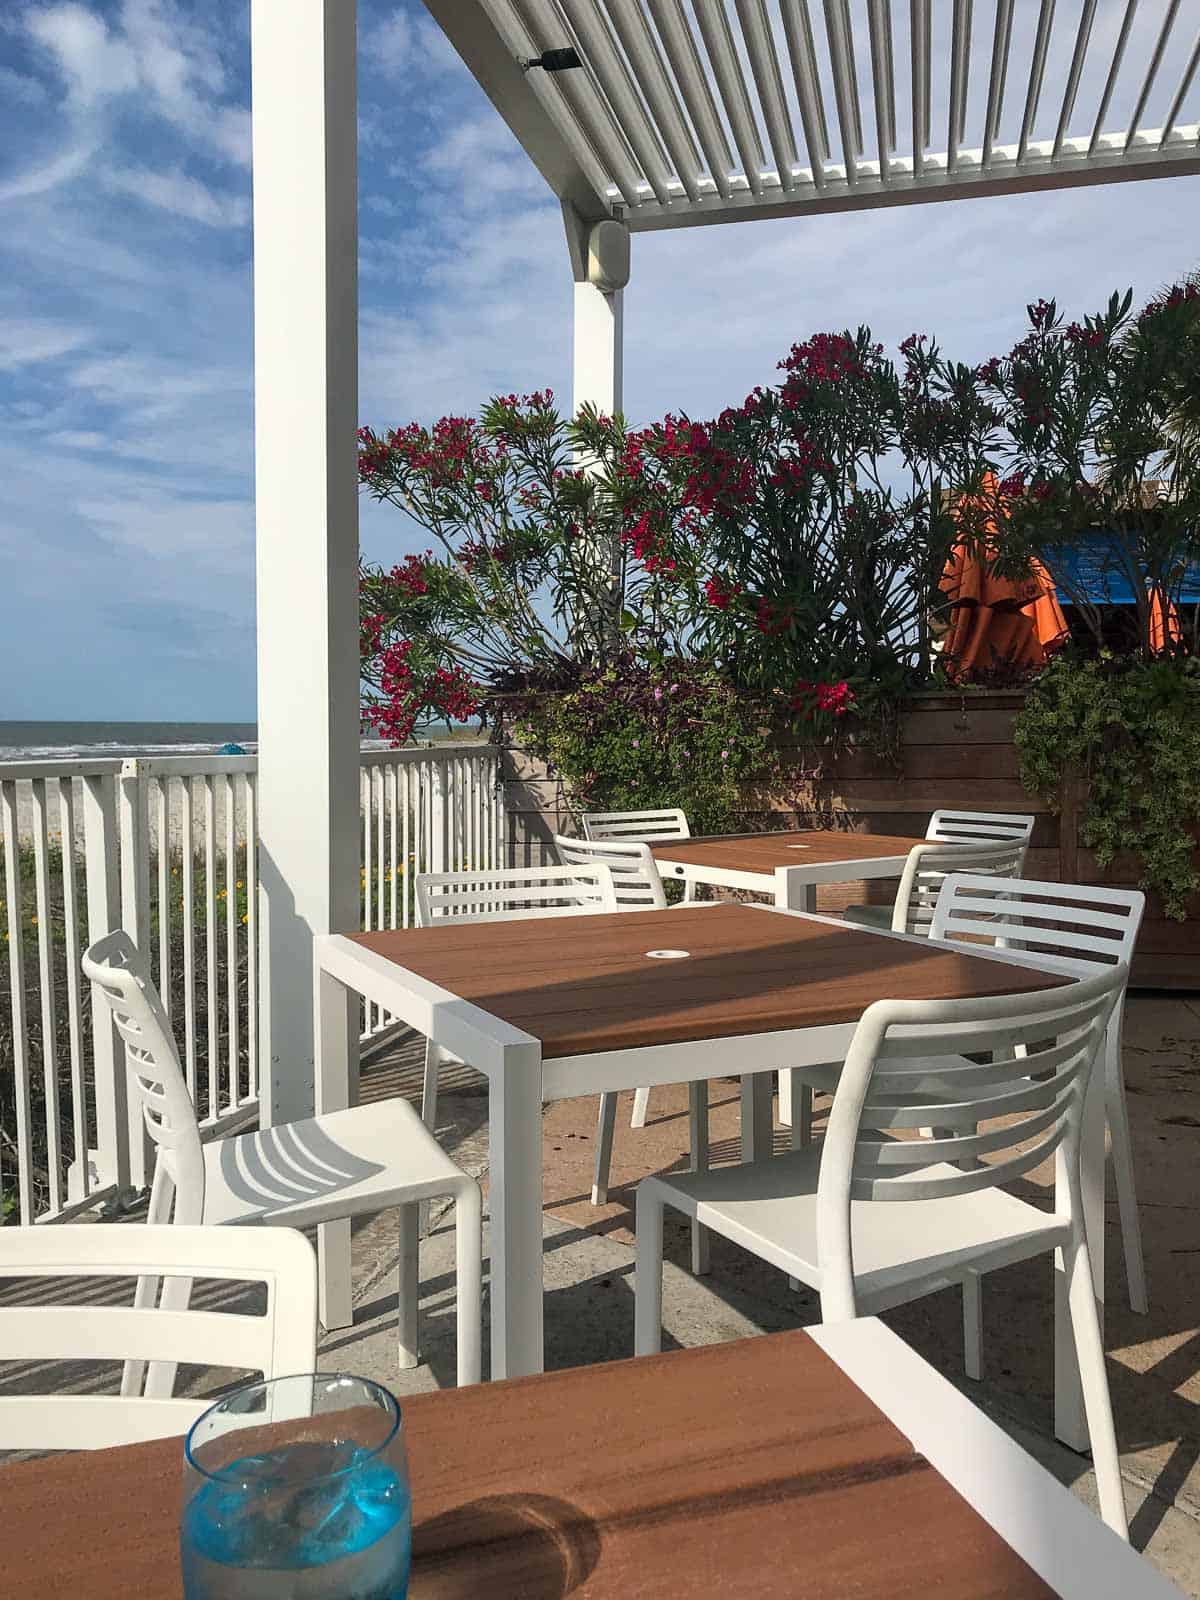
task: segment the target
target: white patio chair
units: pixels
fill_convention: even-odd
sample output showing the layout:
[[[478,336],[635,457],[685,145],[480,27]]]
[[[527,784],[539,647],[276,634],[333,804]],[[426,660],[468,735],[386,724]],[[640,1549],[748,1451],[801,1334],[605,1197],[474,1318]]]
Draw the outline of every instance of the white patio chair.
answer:
[[[1140,891],[1024,880],[1000,886],[988,877],[958,872],[945,880],[934,909],[930,931],[931,939],[989,940],[999,946],[1023,950],[1075,974],[1086,974],[1121,963],[1129,967],[1144,912],[1145,897]],[[1129,1303],[1134,1312],[1147,1313],[1148,1301],[1122,1058],[1122,1031],[1125,996],[1123,990],[1108,1024],[1104,1053],[1104,1099],[1119,1207]],[[973,1339],[968,1325],[968,1345]]]
[[[504,921],[537,917],[613,913],[619,908],[615,874],[607,860],[578,864],[417,875],[416,884],[418,920],[421,926],[435,925],[447,916],[463,922]],[[436,1125],[438,1090],[440,1068],[456,1059],[431,1041],[426,1042],[422,1114],[426,1126],[432,1130]],[[615,1118],[616,1094],[601,1095],[597,1136],[597,1172],[607,1127],[607,1148],[611,1150],[612,1124]],[[628,869],[622,869],[625,894],[633,892]]]
[[[1017,841],[1029,846],[1036,818],[1033,814],[1024,814],[938,809],[931,814],[925,836],[927,840],[949,843],[966,843],[992,841]]]
[[[584,813],[581,818],[585,838],[589,840],[617,840],[652,843],[691,837],[690,825],[684,812],[676,807],[615,812],[598,812]]]
[[[981,1271],[1061,1250],[1068,1274],[1070,1311],[1102,1514],[1112,1528],[1126,1537],[1125,1509],[1081,1199],[1079,1167],[1082,1104],[1089,1072],[1128,972],[1120,965],[1058,989],[978,1000],[926,1001],[879,1000],[864,1012],[847,1053],[823,1144],[765,1161],[643,1181],[638,1189],[635,1333],[637,1354],[661,1348],[663,1209],[667,1204],[819,1291],[823,1322],[871,1314],[960,1282],[970,1267]],[[1066,1209],[1048,1213],[999,1187],[1031,1170],[1057,1151],[1066,1177]],[[940,1095],[927,1093],[926,1061],[961,1051],[991,1057],[939,1072]],[[918,1132],[929,1121],[944,1131],[934,1139]],[[1005,1122],[980,1133],[977,1124],[996,1116]]]
[[[843,914],[845,920],[861,925],[917,934],[928,934],[938,893],[947,874],[956,871],[986,873],[1004,877],[1020,876],[1027,846],[1019,839],[1001,842],[948,844],[929,842],[915,846],[909,851],[892,906],[856,905],[847,907]]]
[[[137,1096],[156,1156],[148,1213],[149,1223],[224,1224],[305,1227],[397,1207],[400,1233],[399,1362],[402,1367],[418,1364],[419,1202],[447,1195],[455,1204],[457,1296],[458,1383],[479,1382],[481,1342],[481,1198],[478,1184],[446,1155],[408,1102],[398,1097],[202,1144],[196,1115],[161,1001],[135,946],[123,930],[92,944],[82,959],[83,971],[109,1006],[124,1043],[129,1090]],[[149,1280],[139,1288],[138,1307],[152,1303],[157,1286]],[[186,1305],[186,1289],[175,1279],[163,1291]],[[154,1393],[168,1377],[150,1375]],[[135,1369],[127,1377],[132,1385],[140,1378]]]
[[[618,910],[666,910],[668,904],[658,868],[647,843],[613,839],[579,839],[556,835],[553,842],[561,864],[576,866],[604,863],[611,869]],[[613,1138],[618,1096],[614,1093],[601,1094],[599,1125],[591,1201],[596,1206],[607,1204]],[[693,1081],[689,1086],[690,1147],[695,1166],[707,1166],[707,1084]],[[636,1089],[630,1124],[635,1129],[646,1126],[650,1088]]]
[[[76,1223],[42,1228],[0,1228],[0,1279],[38,1280],[26,1304],[5,1304],[0,1314],[0,1361],[32,1364],[20,1383],[45,1381],[44,1364],[54,1361],[123,1362],[173,1372],[179,1362],[261,1373],[264,1380],[315,1370],[317,1288],[315,1252],[301,1233],[290,1229],[248,1232],[212,1227]],[[182,1434],[214,1401],[123,1390],[121,1394],[7,1392],[0,1394],[0,1448],[19,1450],[96,1449]],[[135,1296],[133,1306],[80,1301],[76,1279],[125,1279],[143,1283],[149,1278],[190,1286],[193,1279],[266,1286],[265,1312],[187,1310],[187,1297],[165,1296],[161,1307]]]
[[[686,814],[679,807],[615,812],[600,812],[584,813],[580,818],[585,840],[641,842],[649,844],[691,838],[691,828]],[[683,901],[692,901],[695,896],[695,885],[688,881],[684,885]]]

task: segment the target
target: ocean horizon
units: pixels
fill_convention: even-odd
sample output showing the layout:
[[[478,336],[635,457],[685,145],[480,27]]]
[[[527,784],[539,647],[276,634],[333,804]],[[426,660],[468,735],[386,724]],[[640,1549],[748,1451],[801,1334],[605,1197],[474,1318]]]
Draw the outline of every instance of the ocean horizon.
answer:
[[[235,743],[253,752],[257,747],[257,724],[252,721],[132,721],[0,720],[0,762],[35,760],[54,762],[76,759],[216,753],[225,743]],[[442,722],[418,729],[419,738],[437,740],[449,737],[453,730]]]

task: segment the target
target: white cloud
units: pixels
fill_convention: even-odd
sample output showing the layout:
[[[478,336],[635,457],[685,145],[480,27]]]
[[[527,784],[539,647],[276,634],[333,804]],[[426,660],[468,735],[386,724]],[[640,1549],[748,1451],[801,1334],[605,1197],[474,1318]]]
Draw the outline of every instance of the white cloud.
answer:
[[[149,489],[123,497],[99,497],[76,502],[73,512],[110,544],[164,561],[192,563],[199,567],[243,574],[253,545],[253,508],[248,500],[190,499],[159,490]]]
[[[399,78],[412,62],[415,29],[407,12],[398,9],[371,30],[364,41],[367,54],[373,66],[386,76]]]
[[[28,106],[40,106],[47,100],[46,88],[37,80],[6,66],[0,66],[0,97],[13,104],[19,103]]]
[[[30,198],[55,188],[81,175],[90,163],[99,145],[99,139],[93,135],[83,133],[55,156],[28,168],[14,177],[0,183],[0,203]]]
[[[80,3],[57,4],[28,14],[28,30],[32,37],[51,53],[77,100],[87,107],[112,95],[130,92],[138,86],[139,76],[136,54],[128,41],[110,31],[103,20]]]
[[[249,112],[245,107],[227,102],[228,76],[213,43],[211,30],[202,30],[168,0],[125,0],[111,29],[102,18],[74,0],[27,13],[29,35],[48,52],[68,87],[70,105],[77,116],[96,112],[107,103],[136,94],[142,107],[208,147],[218,157],[243,166],[250,163]]]
[[[155,172],[140,168],[118,168],[104,175],[109,187],[172,213],[209,226],[238,227],[246,225],[250,218],[250,200],[248,195],[219,192],[181,171]]]
[[[27,319],[0,319],[0,371],[11,372],[57,358],[77,349],[87,341],[87,335],[77,328],[56,322]]]

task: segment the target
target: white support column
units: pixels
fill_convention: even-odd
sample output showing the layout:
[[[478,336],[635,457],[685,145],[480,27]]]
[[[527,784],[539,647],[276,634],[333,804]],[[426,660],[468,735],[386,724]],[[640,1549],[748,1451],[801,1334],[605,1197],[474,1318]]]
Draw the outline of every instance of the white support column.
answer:
[[[311,1114],[314,1102],[312,935],[358,928],[359,662],[358,658],[356,0],[251,0],[255,287],[255,377],[261,967],[261,1099],[264,1124]],[[345,1045],[349,1082],[357,1043],[353,1008],[348,1008]]]
[[[563,201],[562,210],[574,283],[573,413],[589,402],[605,415],[611,415],[623,409],[623,289],[628,277],[628,234],[623,224],[611,218],[590,224],[584,221],[570,204]]]
[[[602,413],[610,416],[623,409],[622,386],[623,342],[623,290],[606,293],[594,284],[585,280],[574,284],[573,415],[586,403],[591,403]]]

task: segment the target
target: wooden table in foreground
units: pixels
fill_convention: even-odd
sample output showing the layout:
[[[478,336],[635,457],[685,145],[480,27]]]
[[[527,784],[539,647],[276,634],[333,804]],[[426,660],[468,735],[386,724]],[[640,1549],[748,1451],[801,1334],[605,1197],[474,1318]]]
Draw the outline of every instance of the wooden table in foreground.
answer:
[[[1029,992],[1069,981],[1026,963],[1019,953],[933,943],[767,906],[725,903],[601,916],[545,918],[318,937],[314,940],[318,1111],[332,1111],[355,1102],[358,1092],[346,1073],[345,1041],[357,1028],[358,996],[367,998],[483,1074],[489,1082],[491,1376],[512,1378],[540,1371],[543,1359],[542,1226],[542,1103],[643,1086],[742,1077],[742,1157],[755,1160],[772,1150],[771,1075],[778,1070],[842,1060],[863,1010],[881,996],[932,999]],[[1062,1272],[1056,1296],[1056,1428],[1063,1441],[1081,1450],[1088,1442]],[[334,1222],[320,1228],[322,1322],[333,1328],[351,1323],[349,1225]],[[1084,1136],[1084,1201],[1089,1221],[1103,1205],[1104,1143],[1102,1075],[1094,1075]],[[1098,1284],[1102,1284],[1102,1251],[1090,1225]]]
[[[772,894],[776,905],[794,910],[815,912],[818,884],[901,877],[909,851],[924,840],[835,830],[808,830],[691,838],[654,844],[650,847],[664,879]]]
[[[882,1324],[869,1320],[406,1399],[402,1404],[414,1498],[414,1568],[409,1600],[558,1600],[682,1600],[710,1594],[728,1600],[843,1600],[848,1596],[939,1597],[944,1600],[1037,1600],[1055,1594],[1090,1600],[1179,1600],[1177,1591]],[[0,1469],[5,1541],[0,1561],[5,1599],[178,1600],[182,1441],[173,1440],[59,1457]]]

